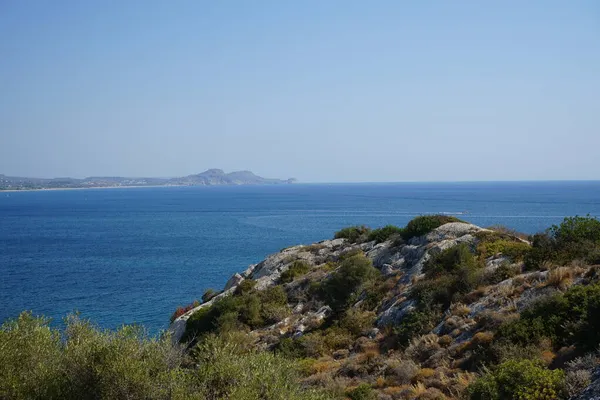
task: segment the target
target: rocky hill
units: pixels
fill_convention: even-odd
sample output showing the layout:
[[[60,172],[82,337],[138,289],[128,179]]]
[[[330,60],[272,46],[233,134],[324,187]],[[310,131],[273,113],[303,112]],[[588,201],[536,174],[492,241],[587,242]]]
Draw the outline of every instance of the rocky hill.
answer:
[[[598,362],[596,351],[600,341],[600,286],[597,282],[600,259],[600,222],[592,218],[570,218],[544,233],[529,237],[503,228],[486,229],[446,216],[423,216],[415,219],[403,228],[389,226],[374,230],[363,227],[351,227],[338,232],[335,238],[314,244],[290,247],[231,277],[222,291],[205,293],[203,301],[177,310],[169,330],[174,340],[184,342],[190,349],[208,333],[235,337],[253,348],[269,351],[299,362],[304,374],[303,384],[352,399],[446,399],[467,397],[473,399],[562,399],[585,394]]]

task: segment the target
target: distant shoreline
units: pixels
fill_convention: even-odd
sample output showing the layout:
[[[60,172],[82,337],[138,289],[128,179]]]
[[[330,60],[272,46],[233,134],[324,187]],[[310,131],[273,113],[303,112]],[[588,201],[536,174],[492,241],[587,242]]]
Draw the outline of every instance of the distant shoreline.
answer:
[[[82,190],[88,190],[111,189],[121,189],[144,188],[172,187],[179,187],[192,186],[190,185],[146,185],[144,186],[112,186],[90,187],[84,187],[62,188],[46,188],[24,189],[0,189],[0,193],[30,192],[45,191],[59,191]]]

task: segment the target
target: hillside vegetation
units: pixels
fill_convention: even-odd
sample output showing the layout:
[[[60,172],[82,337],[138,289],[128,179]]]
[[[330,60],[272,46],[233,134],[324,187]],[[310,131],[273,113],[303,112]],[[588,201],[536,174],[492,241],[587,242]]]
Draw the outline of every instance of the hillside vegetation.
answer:
[[[572,217],[531,238],[498,226],[485,230],[450,216],[418,216],[405,227],[386,226],[375,230],[361,225],[340,230],[332,240],[284,249],[232,278],[223,292],[208,291],[200,302],[176,310],[169,334],[161,339],[146,338],[138,328],[125,327],[116,332],[101,331],[76,317],[70,317],[63,332],[50,328],[46,320],[26,314],[4,324],[0,332],[0,399],[50,398],[164,399],[177,398],[222,399],[479,399],[567,399],[578,394],[590,384],[599,361],[597,351],[600,341],[600,221],[590,217]]]

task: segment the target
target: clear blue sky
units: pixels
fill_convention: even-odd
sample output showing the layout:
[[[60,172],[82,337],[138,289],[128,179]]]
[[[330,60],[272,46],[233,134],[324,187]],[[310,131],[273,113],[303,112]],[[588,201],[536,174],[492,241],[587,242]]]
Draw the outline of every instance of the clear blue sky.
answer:
[[[0,2],[0,173],[40,177],[107,175],[136,176],[177,176],[200,172],[213,166],[227,170],[248,169],[267,177],[296,177],[304,182],[563,179],[600,179],[600,1],[441,1],[78,1],[4,0]]]

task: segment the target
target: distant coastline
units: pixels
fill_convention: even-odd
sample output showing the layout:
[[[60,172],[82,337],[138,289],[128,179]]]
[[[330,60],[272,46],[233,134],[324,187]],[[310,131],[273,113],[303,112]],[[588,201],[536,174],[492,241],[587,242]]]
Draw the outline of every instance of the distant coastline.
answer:
[[[83,190],[91,190],[114,189],[123,189],[146,188],[173,187],[184,187],[190,185],[139,185],[137,186],[104,186],[82,187],[60,187],[38,188],[12,189],[4,189],[0,188],[0,192],[5,193],[27,192],[48,191],[60,191]]]
[[[202,173],[174,178],[137,178],[115,177],[90,177],[82,179],[70,178],[55,178],[49,179],[39,178],[11,177],[0,174],[0,191],[7,192],[49,190],[95,189],[108,188],[162,187],[200,186],[251,185],[291,184],[297,181],[292,178],[286,180],[261,177],[250,171],[238,171],[227,173],[219,169],[210,169]]]

